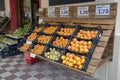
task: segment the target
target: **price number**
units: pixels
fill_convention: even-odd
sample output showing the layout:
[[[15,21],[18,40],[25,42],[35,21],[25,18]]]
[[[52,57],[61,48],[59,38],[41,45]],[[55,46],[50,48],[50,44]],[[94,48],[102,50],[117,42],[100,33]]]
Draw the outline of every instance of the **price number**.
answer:
[[[48,16],[55,16],[55,8],[48,8]]]
[[[88,8],[90,7],[87,6],[85,7],[78,7],[77,14],[78,12],[78,16],[88,16],[89,15],[89,11]]]
[[[110,13],[110,5],[96,5],[96,15],[109,15]]]
[[[61,7],[60,10],[60,15],[63,16],[68,16],[69,14],[69,7]]]

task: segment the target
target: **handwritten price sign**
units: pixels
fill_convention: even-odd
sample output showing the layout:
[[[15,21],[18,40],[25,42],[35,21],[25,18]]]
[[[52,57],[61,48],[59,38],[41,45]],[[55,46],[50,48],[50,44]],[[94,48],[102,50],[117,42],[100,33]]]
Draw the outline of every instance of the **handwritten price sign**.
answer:
[[[55,8],[48,8],[48,16],[55,16]]]
[[[87,6],[85,7],[78,7],[77,14],[78,12],[78,16],[88,16],[89,15],[89,11],[88,8],[90,7]]]
[[[61,7],[60,10],[60,16],[68,16],[69,14],[69,7]]]
[[[96,5],[96,15],[109,15],[110,13],[110,5],[109,4],[107,5]]]

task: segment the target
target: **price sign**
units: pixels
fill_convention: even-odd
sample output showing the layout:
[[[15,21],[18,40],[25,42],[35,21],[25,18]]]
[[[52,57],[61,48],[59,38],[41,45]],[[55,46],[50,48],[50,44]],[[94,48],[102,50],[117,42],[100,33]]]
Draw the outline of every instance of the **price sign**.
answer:
[[[109,15],[110,13],[110,5],[108,4],[106,5],[96,5],[96,15]]]
[[[48,8],[48,16],[55,16],[55,8]]]
[[[88,11],[89,7],[87,6],[85,7],[78,7],[77,14],[78,12],[78,16],[88,16],[89,14],[89,9]]]
[[[26,40],[26,44],[32,44],[32,41]]]
[[[63,16],[68,16],[69,14],[69,7],[61,7],[60,10],[60,15]]]
[[[30,57],[31,57],[35,58],[36,56],[36,54],[32,53],[30,53]]]

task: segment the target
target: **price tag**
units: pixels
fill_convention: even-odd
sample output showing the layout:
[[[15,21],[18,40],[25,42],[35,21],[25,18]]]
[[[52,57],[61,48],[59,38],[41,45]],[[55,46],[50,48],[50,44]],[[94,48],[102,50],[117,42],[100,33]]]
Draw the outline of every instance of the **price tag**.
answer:
[[[96,15],[109,15],[110,13],[110,5],[108,4],[106,5],[96,5]]]
[[[30,57],[31,57],[35,58],[36,56],[36,54],[32,53],[30,53]]]
[[[60,16],[68,16],[69,14],[69,7],[61,7],[60,10]]]
[[[26,40],[26,44],[32,44],[32,41]]]
[[[39,23],[42,23],[43,21],[43,19],[39,19]]]
[[[89,7],[87,6],[83,7],[78,7],[78,11],[77,9],[78,16],[88,16],[89,14],[89,9],[88,11]]]
[[[55,16],[55,8],[48,8],[48,16]]]

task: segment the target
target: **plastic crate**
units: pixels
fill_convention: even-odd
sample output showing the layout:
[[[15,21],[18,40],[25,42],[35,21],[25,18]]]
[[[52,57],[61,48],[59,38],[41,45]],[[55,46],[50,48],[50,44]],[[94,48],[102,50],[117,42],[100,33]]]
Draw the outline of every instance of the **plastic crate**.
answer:
[[[44,26],[43,24],[36,24],[31,28],[30,32],[35,32],[37,31],[34,31],[35,27],[39,28],[40,26],[42,29],[42,30],[41,30],[38,32],[36,33],[41,33],[42,31],[43,30]]]
[[[88,67],[90,60],[90,58],[84,55],[79,55],[73,52],[71,52],[65,49],[64,53],[61,55],[60,60],[61,65],[62,63],[62,59],[61,58],[62,56],[68,54],[66,53],[75,54],[75,56],[81,57],[79,56],[85,56],[86,58],[82,68],[80,69],[76,69],[79,70],[86,71]],[[63,64],[64,65],[69,68],[67,65]],[[75,69],[73,67],[70,69]]]
[[[10,55],[12,56],[20,54],[22,54],[22,52],[18,50],[13,50],[15,51],[10,51]]]
[[[47,45],[47,47],[43,53],[42,52],[41,56],[48,59],[46,56],[45,55],[46,52],[50,52],[51,51],[49,50],[54,48],[56,52],[57,51],[60,52],[60,56],[62,55],[64,51],[64,49],[55,47],[51,45]],[[59,57],[57,61],[55,59],[54,61],[59,62],[60,62],[59,59],[60,61],[60,57]],[[51,61],[52,61],[54,60],[49,59]]]
[[[99,40],[103,32],[102,28],[100,27],[102,26],[99,26],[92,28],[93,27],[89,28],[91,27],[86,27],[79,25],[78,24],[77,29],[73,35],[75,36],[73,37],[76,37],[80,39],[84,39],[86,38],[81,38],[77,37],[77,35],[80,30],[91,31],[98,31],[98,32],[95,38],[91,38],[94,39],[95,39]],[[92,39],[88,39],[86,40],[90,40]]]
[[[36,63],[40,61],[40,60],[37,56],[34,58],[30,57],[30,54],[28,53],[24,53],[24,56],[27,64],[31,65]]]
[[[69,37],[73,35],[76,31],[77,27],[78,26],[74,27],[76,26],[72,26],[68,25],[60,24],[60,26],[57,31],[56,33],[61,36],[65,36]],[[57,33],[62,29],[60,28],[70,28],[74,29],[74,30],[71,35],[62,35]]]
[[[68,41],[65,47],[62,47],[65,48],[66,48],[67,44],[69,43],[70,37],[71,36],[61,36],[57,34],[55,34],[49,43],[49,44],[53,46],[58,48],[63,48],[61,47],[59,46],[53,45],[53,41],[55,41],[58,36],[59,38],[62,37],[65,39],[68,39]]]
[[[46,45],[51,42],[53,36],[52,36],[49,34],[40,33],[39,35],[35,40],[35,42],[40,43],[38,44]],[[41,35],[50,36],[51,36],[51,39],[47,42],[49,43],[38,42],[38,37],[43,36]]]
[[[42,33],[46,34],[53,35],[55,34],[59,27],[59,25],[55,25],[47,23],[45,24],[44,25],[44,29],[43,27]],[[52,33],[51,34],[49,33],[44,32],[44,31],[47,27],[51,27],[49,26],[57,26],[57,29]]]
[[[97,40],[96,39],[88,40],[80,39],[73,36],[70,38],[70,41],[67,46],[66,49],[71,52],[75,53],[79,55],[83,54],[89,56],[87,57],[91,57],[96,46],[97,42]],[[75,38],[79,41],[91,41],[92,43],[91,48],[90,46],[89,52],[85,53],[82,53],[78,52],[68,49],[68,47],[70,44],[70,43],[73,39],[74,38]]]
[[[0,52],[2,58],[6,58],[10,56],[11,56],[10,53],[10,51],[5,51],[7,52]]]

